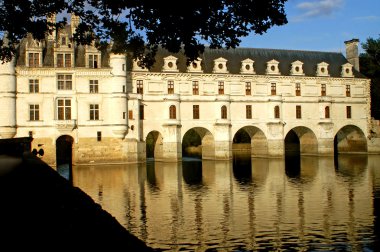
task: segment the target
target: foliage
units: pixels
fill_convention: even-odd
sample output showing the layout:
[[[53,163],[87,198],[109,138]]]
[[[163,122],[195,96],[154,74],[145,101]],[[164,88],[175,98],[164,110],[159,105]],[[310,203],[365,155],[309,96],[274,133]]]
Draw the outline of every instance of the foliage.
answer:
[[[144,60],[145,66],[150,66],[158,46],[161,46],[174,53],[183,49],[188,58],[188,63],[197,58],[204,50],[204,44],[208,44],[210,48],[234,48],[240,44],[240,38],[252,33],[261,34],[273,26],[286,24],[287,22],[284,5],[287,0],[272,0],[268,1],[254,0],[199,0],[176,2],[137,0],[41,0],[1,0],[0,5],[0,33],[7,36],[6,42],[0,42],[0,60],[10,60],[16,52],[18,42],[30,32],[35,39],[42,40],[47,32],[51,33],[55,29],[66,24],[66,19],[53,25],[46,17],[61,13],[73,13],[81,18],[80,24],[73,39],[80,44],[88,44],[95,39],[99,41],[98,47],[112,41],[112,52],[117,53],[133,52],[133,56]]]
[[[378,39],[368,38],[365,43],[362,43],[362,47],[366,51],[360,55],[360,69],[362,73],[371,79],[371,116],[376,119],[380,119],[380,103],[377,101],[380,101],[380,35]]]

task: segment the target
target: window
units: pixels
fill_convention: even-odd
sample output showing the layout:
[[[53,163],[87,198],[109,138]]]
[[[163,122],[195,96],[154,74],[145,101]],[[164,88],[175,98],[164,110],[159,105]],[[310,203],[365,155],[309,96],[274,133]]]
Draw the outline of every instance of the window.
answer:
[[[126,87],[127,86],[123,85],[122,90],[123,93],[126,93]]]
[[[326,84],[321,84],[321,96],[326,96]]]
[[[29,67],[39,67],[39,53],[29,53],[28,55],[28,59]]]
[[[169,118],[172,119],[176,119],[176,106],[172,105],[169,107]]]
[[[140,120],[144,120],[144,105],[140,105],[139,108],[139,118]]]
[[[99,58],[99,56],[97,55],[88,55],[89,68],[98,68]]]
[[[351,118],[352,114],[351,115],[352,110],[351,112],[351,106],[346,106],[346,116],[348,119]]]
[[[221,119],[227,119],[227,108],[224,104],[221,108]]]
[[[192,84],[193,91],[193,95],[199,95],[199,85],[198,81],[193,81]]]
[[[57,61],[56,66],[59,67],[71,67],[71,54],[57,54]]]
[[[67,44],[67,38],[64,36],[62,36],[61,39],[61,45],[66,46]]]
[[[252,105],[246,105],[246,118],[248,119],[252,119]]]
[[[29,116],[30,114],[29,120],[32,121],[38,121],[39,119],[39,105],[37,104],[30,104],[29,107]]]
[[[271,95],[276,95],[276,83],[271,83]]]
[[[329,106],[326,106],[325,109],[325,118],[328,118],[326,119],[330,118],[330,110]]]
[[[299,119],[301,118],[301,106],[297,105],[296,108],[296,118]]]
[[[224,94],[224,82],[223,81],[219,81],[218,84],[218,94]]]
[[[101,141],[102,136],[101,131],[98,131],[97,134],[97,141]]]
[[[90,93],[98,93],[99,89],[98,91],[99,87],[98,84],[98,80],[91,80],[89,81]]]
[[[174,81],[168,81],[168,94],[174,94]]]
[[[296,96],[300,96],[301,94],[301,87],[300,83],[296,83],[295,89],[296,93]]]
[[[245,94],[247,95],[251,95],[251,82],[246,82],[245,85]],[[249,66],[248,64],[247,66]]]
[[[72,75],[66,74],[59,74],[58,77],[58,90],[71,90],[72,88]]]
[[[279,106],[275,106],[274,109],[274,116],[276,119],[280,118],[280,113]]]
[[[128,113],[128,119],[133,120],[133,110],[129,110]]]
[[[199,113],[199,105],[193,105],[193,119],[199,119],[200,118]]]
[[[58,110],[58,120],[71,120],[71,100],[69,99],[59,99],[57,100]]]
[[[351,95],[350,89],[350,85],[346,85],[346,97],[350,97]]]
[[[97,104],[90,104],[90,120],[99,120],[99,105]]]
[[[123,112],[122,116],[123,114],[122,118],[125,119],[126,119],[126,112]]]
[[[143,94],[143,80],[138,80],[136,81],[137,85],[137,93],[139,94]]]
[[[38,93],[39,91],[39,80],[37,79],[30,79],[29,82],[29,92],[32,93]]]

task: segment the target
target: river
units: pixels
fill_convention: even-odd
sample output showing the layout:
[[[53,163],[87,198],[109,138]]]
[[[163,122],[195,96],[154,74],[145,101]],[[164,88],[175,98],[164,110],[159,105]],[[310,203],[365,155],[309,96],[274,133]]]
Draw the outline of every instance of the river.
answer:
[[[354,155],[341,155],[337,158],[329,157],[295,157],[282,159],[237,158],[230,161],[202,161],[194,159],[187,159],[179,163],[167,163],[150,160],[146,163],[117,165],[88,165],[74,166],[73,173],[74,185],[79,187],[110,213],[127,229],[152,247],[168,251],[373,251],[379,250],[380,220],[380,156]]]

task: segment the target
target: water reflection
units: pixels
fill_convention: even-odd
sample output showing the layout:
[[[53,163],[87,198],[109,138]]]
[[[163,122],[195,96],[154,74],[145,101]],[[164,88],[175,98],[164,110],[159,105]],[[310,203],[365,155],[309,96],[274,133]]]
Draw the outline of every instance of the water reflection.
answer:
[[[75,166],[74,183],[90,195],[123,224],[130,231],[147,242],[150,246],[170,251],[255,251],[259,250],[314,251],[375,251],[377,242],[375,234],[379,229],[380,172],[377,164],[380,160],[380,156],[340,156],[335,160],[331,157],[301,157],[286,159],[235,159],[231,161],[204,161],[186,160],[181,163],[148,162],[144,164],[112,165],[106,166]]]

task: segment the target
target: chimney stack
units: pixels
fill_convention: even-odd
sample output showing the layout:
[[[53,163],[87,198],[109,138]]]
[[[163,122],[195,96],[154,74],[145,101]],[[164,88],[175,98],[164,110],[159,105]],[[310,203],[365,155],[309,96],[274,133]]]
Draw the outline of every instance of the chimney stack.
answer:
[[[359,39],[351,39],[353,40],[346,41],[344,42],[346,47],[346,57],[350,64],[352,64],[355,70],[360,71],[359,62],[359,53],[358,51]]]

